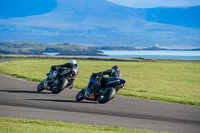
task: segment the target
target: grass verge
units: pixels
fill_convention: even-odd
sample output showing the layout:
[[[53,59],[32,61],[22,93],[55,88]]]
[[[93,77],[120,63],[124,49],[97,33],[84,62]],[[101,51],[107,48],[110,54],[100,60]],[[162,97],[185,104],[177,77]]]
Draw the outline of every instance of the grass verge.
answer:
[[[122,128],[117,126],[112,127],[106,126],[88,125],[73,123],[69,123],[53,121],[49,121],[35,120],[28,119],[10,118],[0,117],[0,133],[61,133],[65,132],[70,133],[83,133],[81,132],[88,133],[155,133],[157,132],[150,131],[146,131],[131,129]]]
[[[146,62],[117,61],[97,60],[89,60],[77,59],[77,63],[79,64],[80,71],[74,83],[74,87],[78,89],[84,88],[87,84],[89,78],[92,73],[106,70],[110,68],[114,65],[118,65],[122,74],[122,78],[126,80],[125,87],[119,91],[118,91],[117,95],[132,97],[161,101],[177,103],[200,106],[200,62],[182,61],[168,61]],[[71,59],[25,59],[21,60],[0,63],[0,73],[11,76],[24,79],[31,81],[39,82],[43,80],[52,65],[63,64],[69,61]]]

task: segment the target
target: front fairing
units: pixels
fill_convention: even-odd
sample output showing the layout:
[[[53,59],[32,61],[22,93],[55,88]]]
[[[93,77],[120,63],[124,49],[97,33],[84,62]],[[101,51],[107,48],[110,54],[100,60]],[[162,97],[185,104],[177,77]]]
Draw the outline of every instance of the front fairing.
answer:
[[[95,79],[91,76],[87,85],[86,88],[90,88],[92,85],[96,83],[96,79]]]
[[[49,76],[49,72],[46,76],[47,77],[43,80],[43,84],[46,84],[48,80]]]
[[[46,74],[46,78],[43,80],[43,84],[47,84],[49,81],[51,83],[52,82],[57,78],[55,77],[59,74],[58,73],[57,71],[53,71],[52,69]]]

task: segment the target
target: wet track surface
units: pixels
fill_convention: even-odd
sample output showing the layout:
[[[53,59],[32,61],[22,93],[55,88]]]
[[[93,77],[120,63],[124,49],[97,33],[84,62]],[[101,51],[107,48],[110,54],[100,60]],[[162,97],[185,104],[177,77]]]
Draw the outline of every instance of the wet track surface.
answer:
[[[72,122],[89,124],[93,124],[126,127],[126,128],[143,129],[157,131],[164,131],[186,133],[199,133],[200,129],[200,107],[169,103],[147,100],[131,98],[116,96],[115,99],[105,104],[99,104],[94,101],[85,101],[78,102],[74,99],[79,90],[71,89],[73,90],[65,90],[59,94],[52,94],[48,91],[44,91],[39,94],[36,90],[38,83],[31,82],[13,78],[6,76],[0,74],[0,116],[3,117],[31,118],[34,119],[51,120],[55,120],[67,122]]]

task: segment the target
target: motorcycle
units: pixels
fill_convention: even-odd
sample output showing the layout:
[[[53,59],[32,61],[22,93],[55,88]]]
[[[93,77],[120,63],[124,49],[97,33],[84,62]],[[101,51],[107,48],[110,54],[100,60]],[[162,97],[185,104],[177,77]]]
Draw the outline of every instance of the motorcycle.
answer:
[[[112,99],[114,99],[115,95],[117,91],[124,87],[125,81],[126,80],[116,78],[102,77],[102,80],[100,90],[97,82],[99,77],[97,78],[93,76],[90,76],[90,78],[86,88],[83,89],[77,93],[76,98],[77,101],[80,101],[84,99],[89,100],[98,101],[98,103],[106,103]],[[86,90],[89,90],[89,96],[87,97],[84,96]]]
[[[73,72],[69,70],[64,70],[58,71],[58,69],[52,68],[49,70],[51,71],[46,74],[46,78],[38,85],[37,90],[39,92],[44,91],[42,90],[46,90],[50,91],[54,94],[58,94],[59,93],[63,90],[67,88],[71,89],[72,88],[71,83],[73,79],[70,78]]]

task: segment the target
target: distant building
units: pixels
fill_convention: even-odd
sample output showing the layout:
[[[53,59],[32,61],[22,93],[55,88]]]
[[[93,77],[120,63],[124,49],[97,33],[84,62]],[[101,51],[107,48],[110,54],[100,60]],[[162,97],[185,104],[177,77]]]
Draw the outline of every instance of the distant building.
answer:
[[[143,48],[143,50],[167,50],[167,49],[163,47],[159,47],[159,45],[157,43],[155,46],[151,46],[146,48]]]
[[[159,47],[157,43],[156,46],[157,47]]]

